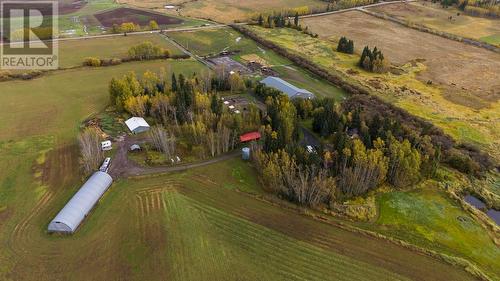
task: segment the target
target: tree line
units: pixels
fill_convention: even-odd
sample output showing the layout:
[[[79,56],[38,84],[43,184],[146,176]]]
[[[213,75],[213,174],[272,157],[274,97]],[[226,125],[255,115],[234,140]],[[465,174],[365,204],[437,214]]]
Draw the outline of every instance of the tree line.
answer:
[[[297,30],[314,38],[318,37],[318,34],[311,32],[307,26],[304,29],[299,23],[299,17],[300,15],[297,11],[293,17],[293,23],[292,21],[292,17],[286,14],[281,13],[277,14],[271,14],[267,16],[267,19],[264,19],[264,16],[260,13],[257,19],[257,25],[268,28],[289,28]]]
[[[151,20],[148,26],[142,27],[140,25],[133,22],[125,22],[119,25],[117,24],[113,24],[111,31],[113,33],[125,33],[142,31],[151,30],[156,30],[160,29],[158,24],[155,20]]]
[[[363,107],[356,107],[355,103],[348,101],[342,104],[337,103],[330,99],[318,99],[312,100],[296,99],[292,101],[277,91],[258,84],[254,90],[258,96],[266,101],[267,114],[263,119],[261,128],[262,136],[261,142],[253,147],[254,151],[252,158],[263,182],[268,190],[300,204],[312,206],[362,195],[383,184],[388,184],[394,188],[403,188],[414,185],[423,180],[430,178],[439,178],[438,168],[443,162],[455,168],[462,169],[449,159],[455,153],[435,142],[434,136],[411,128],[390,114],[386,117],[383,113],[370,111]],[[300,120],[312,119],[312,131],[322,138],[322,144],[312,152],[307,150],[301,140],[301,131]],[[465,167],[470,166],[473,161],[460,152],[458,158],[471,160],[462,162]],[[461,171],[474,173],[474,169],[467,171]]]
[[[125,61],[137,61],[159,59],[166,59],[171,57],[170,51],[149,41],[145,41],[129,48],[126,58],[117,58],[105,59],[94,57],[88,57],[84,59],[83,64],[85,66],[95,67],[116,65],[120,64]]]

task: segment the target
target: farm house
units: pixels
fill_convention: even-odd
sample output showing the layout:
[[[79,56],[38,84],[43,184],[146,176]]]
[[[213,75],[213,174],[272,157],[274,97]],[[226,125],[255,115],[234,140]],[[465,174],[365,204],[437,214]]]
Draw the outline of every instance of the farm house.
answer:
[[[288,96],[292,99],[297,98],[312,99],[316,96],[307,90],[299,88],[280,78],[271,76],[269,76],[260,82],[268,87],[270,87],[279,90]]]
[[[150,128],[149,124],[141,117],[131,117],[131,118],[125,121],[125,123],[129,129],[133,134],[137,134],[149,130]]]
[[[111,184],[113,180],[109,174],[100,171],[97,171],[89,178],[79,190],[49,224],[48,229],[49,232],[69,233],[74,233],[78,227]]]

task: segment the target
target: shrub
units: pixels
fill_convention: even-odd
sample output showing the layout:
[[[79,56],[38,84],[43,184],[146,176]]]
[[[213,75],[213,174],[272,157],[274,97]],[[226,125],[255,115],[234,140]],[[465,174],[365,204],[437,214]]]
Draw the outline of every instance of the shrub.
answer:
[[[98,58],[92,57],[88,57],[84,59],[83,65],[86,66],[97,67],[101,66],[101,60]]]
[[[129,49],[128,54],[131,59],[141,60],[145,60],[154,59],[162,57],[168,57],[169,55],[169,51],[162,48],[148,41],[147,41],[135,46],[134,46]]]
[[[466,155],[455,149],[450,149],[452,150],[449,150],[446,156],[445,162],[453,168],[454,168],[463,173],[469,174],[470,175],[474,175],[478,174],[480,170],[480,166],[467,155]]]

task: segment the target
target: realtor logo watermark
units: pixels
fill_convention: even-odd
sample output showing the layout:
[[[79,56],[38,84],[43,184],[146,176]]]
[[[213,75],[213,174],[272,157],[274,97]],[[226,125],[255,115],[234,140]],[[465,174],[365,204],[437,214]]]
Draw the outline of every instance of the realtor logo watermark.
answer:
[[[49,69],[58,69],[58,42],[53,40],[58,33],[58,5],[57,1],[6,1],[0,0],[0,69],[48,70]]]

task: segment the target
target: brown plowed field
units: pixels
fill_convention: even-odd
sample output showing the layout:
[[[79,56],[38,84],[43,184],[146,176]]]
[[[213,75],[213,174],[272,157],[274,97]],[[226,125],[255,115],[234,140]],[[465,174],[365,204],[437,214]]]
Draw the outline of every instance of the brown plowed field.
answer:
[[[482,107],[498,101],[500,97],[500,82],[499,78],[500,60],[500,54],[480,48],[419,31],[357,11],[349,12],[319,17],[308,18],[303,20],[302,25],[307,26],[321,37],[339,39],[342,35],[354,40],[356,51],[360,53],[363,47],[367,45],[381,49],[385,57],[395,64],[400,65],[419,58],[427,68],[417,76],[423,81],[431,80],[444,88],[448,98],[459,104],[475,107]],[[473,98],[474,103],[469,102]]]
[[[94,15],[104,27],[111,27],[115,24],[119,25],[126,22],[132,22],[139,25],[144,26],[148,25],[150,21],[154,20],[160,25],[166,25],[179,24],[183,22],[181,19],[159,14],[141,10],[128,8],[118,8],[113,10],[100,13]]]

